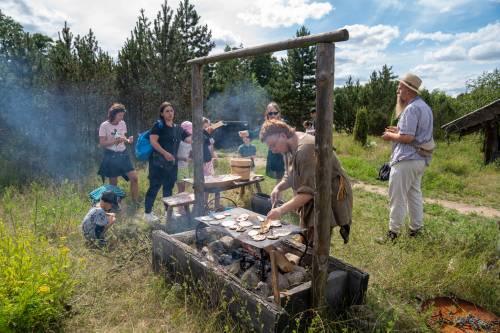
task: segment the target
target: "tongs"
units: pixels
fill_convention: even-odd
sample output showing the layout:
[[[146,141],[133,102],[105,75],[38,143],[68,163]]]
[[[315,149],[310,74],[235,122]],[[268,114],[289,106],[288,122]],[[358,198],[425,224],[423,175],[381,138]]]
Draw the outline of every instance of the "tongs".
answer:
[[[261,223],[260,232],[262,234],[266,234],[270,229],[271,225],[271,221],[266,215],[266,219]],[[276,203],[275,201],[272,205],[271,210],[274,209]]]

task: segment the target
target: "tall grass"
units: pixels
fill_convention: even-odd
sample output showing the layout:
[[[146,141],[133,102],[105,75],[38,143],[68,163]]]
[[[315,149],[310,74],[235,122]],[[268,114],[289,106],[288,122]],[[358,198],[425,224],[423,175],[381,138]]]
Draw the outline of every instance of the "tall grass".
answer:
[[[78,266],[78,262],[71,252],[73,246],[69,240],[82,213],[82,201],[77,192],[76,186],[65,183],[57,187],[43,186],[35,184],[20,190],[13,187],[6,188],[0,200],[0,332],[14,331],[21,332],[51,329],[59,324],[66,312],[77,281],[72,274]]]
[[[123,331],[230,332],[247,331],[223,314],[223,308],[207,309],[198,295],[179,285],[151,273],[149,228],[141,217],[144,209],[127,207],[128,198],[109,233],[109,247],[102,251],[85,246],[79,224],[90,206],[85,194],[98,184],[91,179],[90,185],[60,184],[32,184],[23,188],[6,188],[0,196],[0,331],[64,330],[85,332],[92,331],[119,332]],[[425,205],[425,235],[414,239],[403,235],[395,244],[377,245],[373,238],[384,234],[387,229],[388,204],[387,198],[359,191],[355,191],[353,227],[350,244],[344,245],[335,228],[332,240],[332,255],[368,272],[370,276],[366,305],[352,309],[348,315],[337,318],[316,318],[309,331],[353,332],[418,331],[429,330],[426,323],[427,314],[419,311],[421,300],[440,295],[455,295],[500,313],[500,289],[498,282],[500,267],[495,257],[498,234],[494,221],[472,215],[465,216],[434,205]],[[469,191],[473,180],[482,192],[470,196],[473,202],[492,202],[495,198],[486,191],[497,192],[498,171],[493,167],[475,168],[480,160],[474,142],[462,142],[472,154],[462,159],[452,159],[453,152],[437,153],[431,167],[425,172],[432,174],[432,170],[441,177],[466,183],[463,191]],[[355,178],[374,182],[377,167],[388,158],[390,146],[376,139],[377,144],[368,149],[355,145],[350,137],[335,135],[334,143],[347,171]],[[447,188],[424,188],[427,194],[432,193],[449,199],[466,197],[458,190],[447,184],[452,192],[447,196]],[[230,191],[223,194],[237,200],[239,205],[249,207],[250,191],[240,200],[238,191]],[[147,188],[147,172],[143,168],[139,172],[141,198]],[[228,161],[221,158],[217,163],[218,173],[229,171]],[[269,194],[276,180],[267,179],[262,184],[263,191]],[[154,209],[158,215],[163,216],[163,206],[157,198]],[[259,154],[265,156],[267,149],[258,143]],[[297,222],[296,215],[290,214],[284,219]],[[120,180],[119,185],[128,191],[128,184]],[[258,166],[256,173],[264,174],[264,168]],[[445,181],[441,179],[424,186]],[[284,198],[292,197],[289,190]]]

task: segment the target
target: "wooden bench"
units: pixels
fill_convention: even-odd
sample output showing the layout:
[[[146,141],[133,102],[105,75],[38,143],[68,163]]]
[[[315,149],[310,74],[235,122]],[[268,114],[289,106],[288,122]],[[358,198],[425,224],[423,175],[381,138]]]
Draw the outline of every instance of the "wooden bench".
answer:
[[[162,198],[167,214],[167,222],[171,219],[174,207],[180,207],[178,206],[184,207],[187,217],[191,220],[190,205],[195,203],[195,198],[194,193],[182,192],[172,196]]]

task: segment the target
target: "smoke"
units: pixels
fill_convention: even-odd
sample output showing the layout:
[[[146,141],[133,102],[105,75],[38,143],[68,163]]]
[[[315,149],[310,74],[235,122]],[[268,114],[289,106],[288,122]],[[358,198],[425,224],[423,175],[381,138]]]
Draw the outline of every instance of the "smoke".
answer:
[[[22,82],[22,75],[15,80],[11,79],[8,83],[9,89],[0,86],[0,128],[3,135],[0,150],[2,168],[9,168],[2,171],[4,177],[27,177],[33,179],[42,179],[47,176],[55,180],[70,179],[82,179],[96,165],[97,147],[97,131],[99,124],[96,120],[86,118],[88,114],[83,112],[82,101],[82,96],[76,92],[81,89],[73,87],[67,88],[61,93],[49,92],[48,88],[38,88],[30,87]],[[98,100],[98,97],[86,94],[85,100]],[[99,115],[102,121],[105,117],[104,109]],[[2,184],[10,182],[3,179]]]
[[[233,83],[226,86],[223,92],[214,94],[207,99],[206,104],[207,115],[213,120],[240,121],[248,122],[250,129],[259,126],[262,121],[266,105],[269,103],[270,99],[265,89],[256,83],[248,80]]]

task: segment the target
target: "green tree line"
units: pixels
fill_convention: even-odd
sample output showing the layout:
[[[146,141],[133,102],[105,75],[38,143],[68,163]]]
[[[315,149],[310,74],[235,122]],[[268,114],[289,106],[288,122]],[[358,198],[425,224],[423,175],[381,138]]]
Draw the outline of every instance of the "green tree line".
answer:
[[[189,0],[182,0],[175,11],[164,1],[154,18],[149,18],[141,9],[136,22],[115,59],[102,49],[92,29],[83,36],[73,34],[65,23],[55,40],[42,34],[26,32],[20,24],[0,11],[0,185],[26,181],[34,177],[77,178],[95,169],[102,150],[97,146],[99,124],[106,119],[106,110],[112,102],[119,101],[127,106],[126,120],[130,136],[148,129],[158,115],[158,105],[167,99],[175,105],[177,120],[190,119],[191,72],[186,60],[209,54],[215,47],[209,27],[200,23],[200,16]],[[315,74],[316,52],[314,47],[287,50],[286,57],[278,58],[270,54],[241,59],[235,59],[204,66],[205,113],[214,119],[246,120],[255,128],[262,122],[265,105],[272,99],[280,104],[285,120],[300,129],[303,121],[309,118],[309,109],[315,105]],[[352,132],[355,124],[357,110],[363,107],[369,133],[379,135],[392,120],[392,111],[395,105],[397,81],[391,66],[385,65],[379,70],[374,70],[366,83],[362,84],[351,77],[334,90],[334,130]],[[500,73],[497,69],[466,83],[467,92],[454,98],[441,91],[423,91],[422,96],[434,109],[436,136],[443,137],[438,127],[499,97]],[[295,37],[311,34],[303,25],[296,32]],[[225,52],[235,48],[226,46]]]

